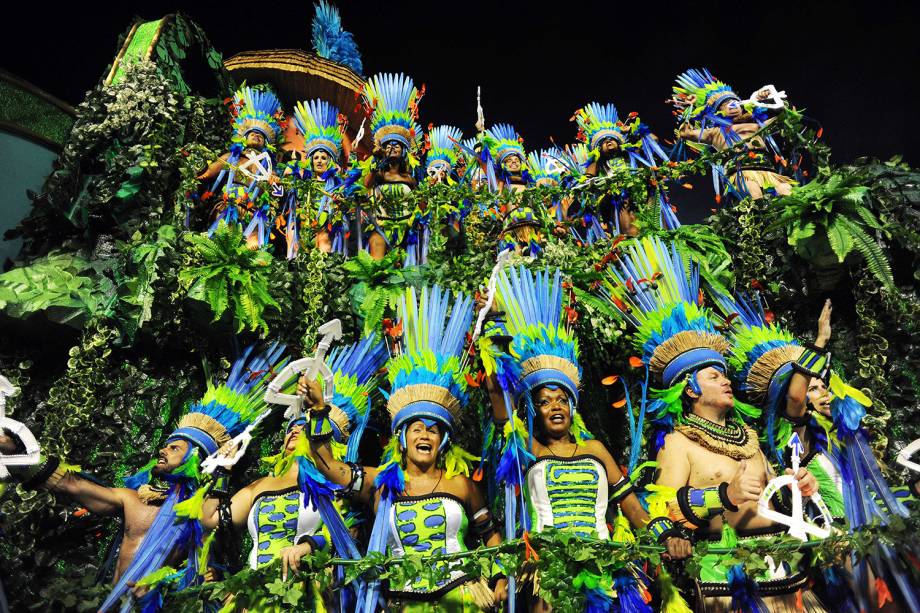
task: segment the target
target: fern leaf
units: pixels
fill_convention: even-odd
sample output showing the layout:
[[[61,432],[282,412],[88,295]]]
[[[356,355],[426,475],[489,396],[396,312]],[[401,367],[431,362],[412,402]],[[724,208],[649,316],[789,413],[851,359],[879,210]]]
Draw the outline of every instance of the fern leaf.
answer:
[[[861,226],[844,217],[839,218],[851,235],[856,249],[863,257],[870,272],[890,291],[895,291],[894,280],[890,265],[878,242],[868,235]]]
[[[844,222],[842,220],[846,218],[842,216],[837,216],[827,229],[827,237],[831,247],[834,252],[838,257],[838,261],[842,263],[853,248],[853,240]]]

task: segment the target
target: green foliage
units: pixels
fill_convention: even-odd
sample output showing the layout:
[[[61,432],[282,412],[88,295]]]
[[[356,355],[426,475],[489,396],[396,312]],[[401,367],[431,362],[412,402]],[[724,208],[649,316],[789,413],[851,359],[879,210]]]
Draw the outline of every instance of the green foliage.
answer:
[[[356,283],[350,290],[354,311],[364,316],[364,334],[376,331],[382,320],[387,307],[395,309],[407,285],[409,279],[416,275],[413,271],[396,267],[404,256],[400,250],[391,250],[382,260],[375,260],[366,252],[361,252],[344,263],[343,268],[349,272]]]
[[[278,308],[278,304],[269,292],[269,266],[272,261],[271,255],[262,250],[248,248],[242,236],[242,227],[237,224],[231,226],[221,223],[211,238],[204,234],[188,233],[183,236],[191,247],[192,265],[179,272],[179,280],[189,298],[208,303],[217,321],[229,307],[237,324],[237,332],[246,329],[268,333],[268,325],[262,316],[268,307]]]
[[[101,308],[106,308],[113,284],[104,276],[97,274],[96,266],[77,254],[62,252],[55,252],[33,261],[30,265],[16,268],[0,275],[0,308],[12,317],[21,318],[40,311],[46,311],[50,319],[62,323],[80,323]]]
[[[160,277],[159,262],[166,253],[174,248],[176,233],[174,226],[164,225],[156,230],[156,241],[149,243],[144,243],[139,233],[135,234],[131,245],[126,246],[130,260],[136,271],[121,287],[121,300],[134,313],[126,313],[124,319],[129,321],[132,330],[139,329],[152,318],[154,301],[154,284]]]
[[[889,291],[895,287],[889,262],[877,240],[869,233],[883,233],[883,228],[869,207],[866,199],[871,187],[863,184],[860,175],[833,171],[825,166],[814,180],[802,186],[793,188],[792,194],[778,199],[775,206],[782,207],[775,222],[771,224],[770,229],[785,228],[789,242],[804,259],[819,259],[824,257],[828,245],[841,264],[854,249],[863,257],[869,270]]]

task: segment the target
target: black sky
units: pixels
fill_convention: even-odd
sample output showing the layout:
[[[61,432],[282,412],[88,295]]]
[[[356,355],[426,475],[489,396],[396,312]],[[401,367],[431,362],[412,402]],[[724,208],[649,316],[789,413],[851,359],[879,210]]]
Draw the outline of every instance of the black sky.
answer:
[[[914,165],[920,163],[916,118],[920,11],[914,2],[869,2],[855,3],[736,1],[729,4],[685,2],[555,2],[540,10],[537,2],[359,2],[338,0],[345,27],[354,34],[363,55],[366,75],[379,71],[403,71],[428,87],[421,109],[423,123],[451,123],[470,133],[475,119],[475,85],[481,85],[487,122],[511,121],[524,137],[527,148],[546,146],[551,135],[561,144],[574,139],[574,125],[568,121],[573,111],[590,100],[613,101],[624,115],[634,109],[662,136],[670,133],[674,125],[666,99],[675,76],[687,67],[705,66],[744,95],[769,82],[786,91],[793,103],[821,121],[837,162],[864,155],[886,158],[900,152]],[[95,84],[114,55],[117,36],[128,27],[135,13],[149,20],[179,9],[203,26],[215,47],[227,57],[241,50],[273,48],[309,48],[309,27],[313,9],[310,2],[185,3],[153,1],[108,7],[73,4],[20,3],[5,10],[6,32],[0,66],[74,105]]]

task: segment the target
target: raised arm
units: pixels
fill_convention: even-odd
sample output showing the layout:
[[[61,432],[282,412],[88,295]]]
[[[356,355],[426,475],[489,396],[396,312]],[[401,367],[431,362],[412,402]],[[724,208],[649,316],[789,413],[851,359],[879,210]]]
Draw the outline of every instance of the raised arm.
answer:
[[[815,342],[813,346],[806,345],[804,352],[797,362],[793,365],[794,371],[791,377],[787,393],[785,409],[785,415],[797,425],[804,418],[807,408],[807,391],[812,377],[818,376],[826,364],[825,349],[831,335],[831,325],[832,305],[830,299],[826,300],[818,320],[818,328]]]
[[[133,490],[124,488],[114,488],[102,486],[63,469],[58,458],[46,456],[43,452],[37,465],[9,467],[12,476],[27,489],[45,489],[52,492],[66,495],[90,511],[99,515],[115,515],[121,513],[124,507],[125,496],[136,494]],[[13,454],[18,452],[22,442],[15,436],[0,430],[0,453]]]
[[[319,438],[309,437],[310,447],[318,470],[328,479],[346,489],[346,495],[368,504],[372,499],[377,468],[369,467],[343,462],[335,458],[333,454],[329,437]],[[302,377],[298,384],[298,392],[304,399],[305,409],[310,409],[314,418],[319,418],[325,413],[315,408],[322,403],[322,390],[318,380],[308,381]],[[302,436],[309,436],[306,429]]]

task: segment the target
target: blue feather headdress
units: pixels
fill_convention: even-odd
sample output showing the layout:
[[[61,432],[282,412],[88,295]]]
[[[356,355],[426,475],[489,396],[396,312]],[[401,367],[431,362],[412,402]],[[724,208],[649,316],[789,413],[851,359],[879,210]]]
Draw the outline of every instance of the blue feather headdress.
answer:
[[[604,140],[611,138],[617,141],[620,145],[624,145],[627,141],[624,124],[619,121],[617,110],[614,104],[610,103],[602,105],[596,102],[592,102],[575,112],[574,118],[579,128],[579,139],[586,143],[591,150],[596,150]]]
[[[404,148],[407,155],[418,150],[421,143],[422,131],[417,123],[418,111],[417,105],[421,97],[411,78],[403,74],[382,73],[372,76],[366,83],[362,93],[367,107],[371,112],[371,120],[370,127],[373,135],[375,147],[381,150],[386,143],[393,141],[399,142]]]
[[[513,126],[509,124],[501,123],[493,126],[486,131],[484,141],[489,148],[493,158],[500,167],[509,155],[517,155],[520,159],[523,167],[526,157],[520,136]]]
[[[360,53],[351,33],[343,29],[338,9],[333,4],[321,0],[315,6],[316,10],[312,25],[312,40],[314,52],[319,56],[347,66],[359,75],[362,70],[362,62]]]
[[[791,332],[767,321],[759,294],[755,294],[753,299],[740,293],[733,297],[713,292],[714,300],[730,325],[729,334],[732,345],[729,362],[733,369],[740,390],[747,394],[749,400],[765,410],[765,435],[768,447],[775,459],[783,464],[782,454],[791,431],[791,424],[783,420],[778,428],[776,419],[779,414],[781,404],[785,399],[793,371],[793,364],[801,355],[804,349],[795,339]]]
[[[281,358],[285,347],[275,342],[264,352],[251,357],[254,347],[247,348],[241,357],[235,361],[226,382],[218,385],[209,382],[206,393],[199,402],[190,407],[179,421],[176,429],[167,440],[183,439],[197,446],[207,455],[214,453],[224,444],[242,431],[265,410],[264,393],[267,384],[276,369],[282,366],[286,360]]]
[[[531,393],[544,386],[555,386],[564,389],[569,399],[573,433],[579,441],[591,438],[576,412],[582,375],[577,338],[568,326],[562,303],[563,292],[561,272],[557,269],[553,274],[548,271],[532,273],[522,267],[501,271],[498,278],[496,298],[500,307],[505,313],[505,329],[512,338],[511,353],[520,364],[513,390],[515,403],[527,407],[528,431],[532,436],[535,411]]]
[[[652,420],[656,433],[652,449],[660,448],[665,434],[684,421],[682,397],[685,388],[697,389],[696,374],[699,370],[711,366],[725,373],[727,364],[724,355],[729,349],[729,342],[714,328],[709,310],[701,305],[698,265],[691,260],[689,272],[684,264],[684,259],[674,244],[666,244],[656,237],[646,237],[630,243],[625,251],[618,249],[613,262],[606,269],[600,293],[636,331],[632,338],[633,345],[641,354],[641,361],[662,385],[662,389],[650,390],[653,401],[646,409]],[[735,410],[751,418],[760,414],[757,410],[735,399]],[[646,400],[647,387],[643,385],[643,406]]]
[[[401,354],[393,356],[387,363],[388,377],[391,389],[387,404],[393,432],[398,433],[409,421],[419,418],[436,420],[449,431],[453,430],[456,420],[467,401],[465,370],[461,362],[466,335],[472,320],[472,299],[459,293],[452,304],[450,291],[443,291],[436,285],[431,288],[425,287],[417,298],[415,288],[409,288],[400,299],[398,311],[403,330]]]
[[[448,175],[457,164],[458,154],[458,143],[462,141],[462,133],[458,128],[447,125],[441,125],[431,129],[426,137],[429,147],[425,164],[426,170],[436,166]]]
[[[527,167],[530,175],[536,185],[546,184],[547,185],[558,185],[562,173],[565,169],[565,165],[559,160],[563,155],[561,151],[554,148],[537,151],[533,151],[528,154],[527,159]]]
[[[677,77],[673,90],[673,96],[672,100],[679,113],[681,121],[712,123],[720,106],[728,100],[740,100],[730,86],[718,80],[705,68],[689,69]]]
[[[237,136],[242,138],[252,131],[259,131],[268,143],[274,142],[282,130],[279,121],[281,114],[281,103],[273,92],[259,90],[249,87],[243,87],[235,93],[234,102],[236,113],[234,120],[234,128]]]
[[[316,99],[305,102],[301,101],[296,105],[293,118],[296,129],[304,138],[304,150],[308,159],[318,150],[326,152],[334,163],[338,164],[342,154],[343,133],[339,121],[339,112],[337,108],[325,101]]]

